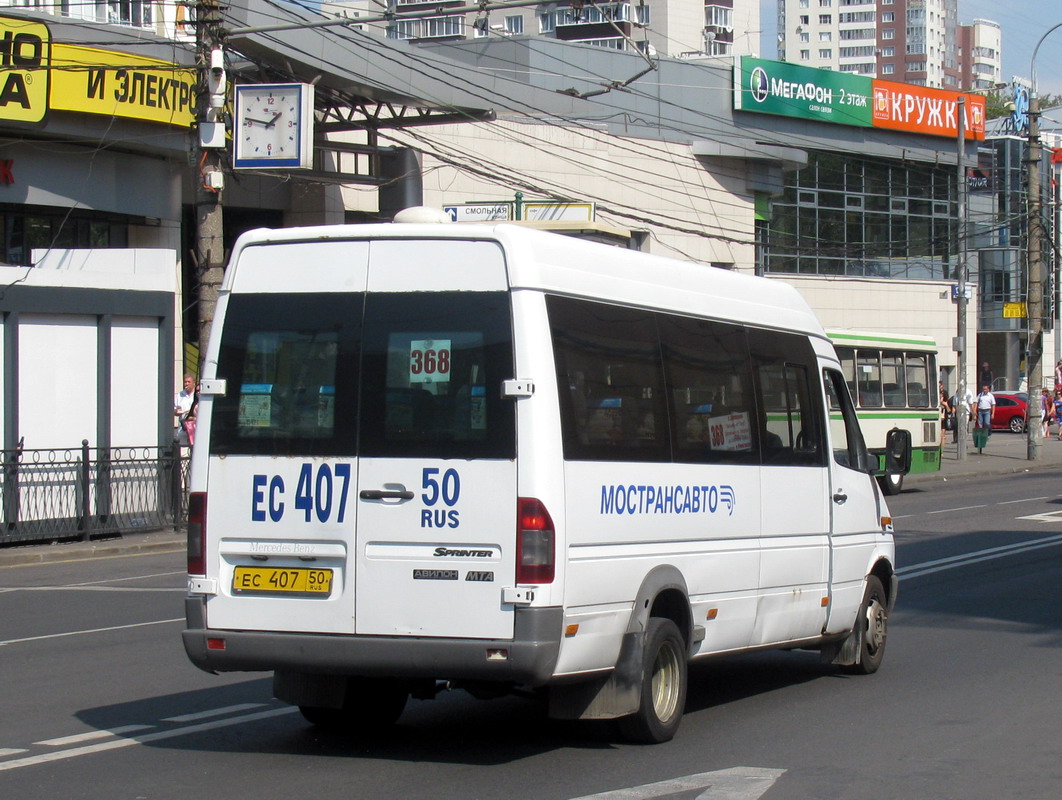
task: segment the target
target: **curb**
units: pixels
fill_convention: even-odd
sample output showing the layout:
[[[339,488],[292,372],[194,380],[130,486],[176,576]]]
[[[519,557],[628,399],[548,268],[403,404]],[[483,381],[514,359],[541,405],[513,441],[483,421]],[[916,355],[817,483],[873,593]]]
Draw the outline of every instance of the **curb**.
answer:
[[[94,558],[184,551],[186,547],[186,537],[183,532],[167,534],[145,534],[141,536],[93,542],[79,542],[36,545],[29,544],[21,547],[0,550],[0,568],[48,563],[74,562]]]

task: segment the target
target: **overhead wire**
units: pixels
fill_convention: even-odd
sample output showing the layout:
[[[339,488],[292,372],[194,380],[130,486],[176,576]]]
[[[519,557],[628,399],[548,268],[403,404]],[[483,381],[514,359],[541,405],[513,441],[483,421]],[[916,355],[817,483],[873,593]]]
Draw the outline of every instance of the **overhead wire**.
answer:
[[[609,163],[609,167],[613,170],[615,169],[616,165],[614,161]],[[746,206],[739,204],[733,204],[735,208],[743,208]],[[716,119],[721,122],[729,121],[721,117],[717,117]],[[519,113],[527,114],[529,110],[525,109]],[[600,131],[595,129],[594,132],[596,134],[600,134]],[[567,122],[575,122],[575,120],[564,120]],[[683,110],[694,111],[694,109],[689,109],[687,108]],[[456,163],[454,159],[451,159],[451,163]],[[674,156],[673,152],[670,154],[673,158]],[[543,111],[542,109],[538,109],[539,112]],[[549,144],[544,139],[543,142]],[[741,243],[750,243],[744,241]],[[532,107],[532,114],[534,110]],[[350,38],[348,35],[346,38]],[[713,116],[711,115],[705,115],[708,116]],[[658,97],[654,99],[659,99]],[[641,151],[638,152],[641,154]]]

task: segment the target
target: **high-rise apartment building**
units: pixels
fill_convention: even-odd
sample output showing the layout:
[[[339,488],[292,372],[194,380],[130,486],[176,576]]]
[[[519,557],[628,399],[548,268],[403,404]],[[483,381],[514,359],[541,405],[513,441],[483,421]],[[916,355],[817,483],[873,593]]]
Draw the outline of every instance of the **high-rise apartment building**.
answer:
[[[1002,66],[1001,59],[1002,33],[999,24],[989,20],[975,19],[971,25],[964,25],[959,28],[959,49],[958,49],[962,88],[979,90],[996,88],[1002,81]]]
[[[970,27],[958,24],[957,0],[778,0],[778,59],[814,67],[854,73],[938,88],[962,89],[979,86],[974,81],[992,72],[990,64],[995,64],[993,84],[998,80],[1000,49],[999,25],[985,20],[977,20]]]
[[[384,20],[381,5],[370,0],[353,0],[346,2],[326,2],[321,5],[321,13],[366,19],[366,28],[391,38],[418,41],[453,41],[493,36],[535,35],[614,49],[680,57],[758,53],[761,34],[759,0],[623,0],[590,4],[581,0],[566,2],[514,2],[506,8],[491,8],[487,13],[465,11],[472,4],[458,0],[385,0],[389,18]]]

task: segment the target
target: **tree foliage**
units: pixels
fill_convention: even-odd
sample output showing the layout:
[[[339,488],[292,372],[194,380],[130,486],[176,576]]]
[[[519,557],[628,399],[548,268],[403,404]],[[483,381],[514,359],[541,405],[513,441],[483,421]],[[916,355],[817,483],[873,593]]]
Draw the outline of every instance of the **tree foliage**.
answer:
[[[986,94],[986,116],[989,120],[1007,116],[1012,112],[1013,92],[1006,90],[1001,91],[991,91]],[[1062,94],[1045,94],[1038,97],[1038,108],[1044,109],[1062,106]]]

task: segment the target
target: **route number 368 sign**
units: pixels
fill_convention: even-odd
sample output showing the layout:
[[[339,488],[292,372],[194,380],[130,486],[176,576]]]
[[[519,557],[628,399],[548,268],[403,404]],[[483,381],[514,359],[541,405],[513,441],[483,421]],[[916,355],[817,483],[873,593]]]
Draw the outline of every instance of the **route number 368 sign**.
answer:
[[[410,342],[409,378],[411,384],[442,382],[448,381],[451,368],[451,340],[414,340]]]

